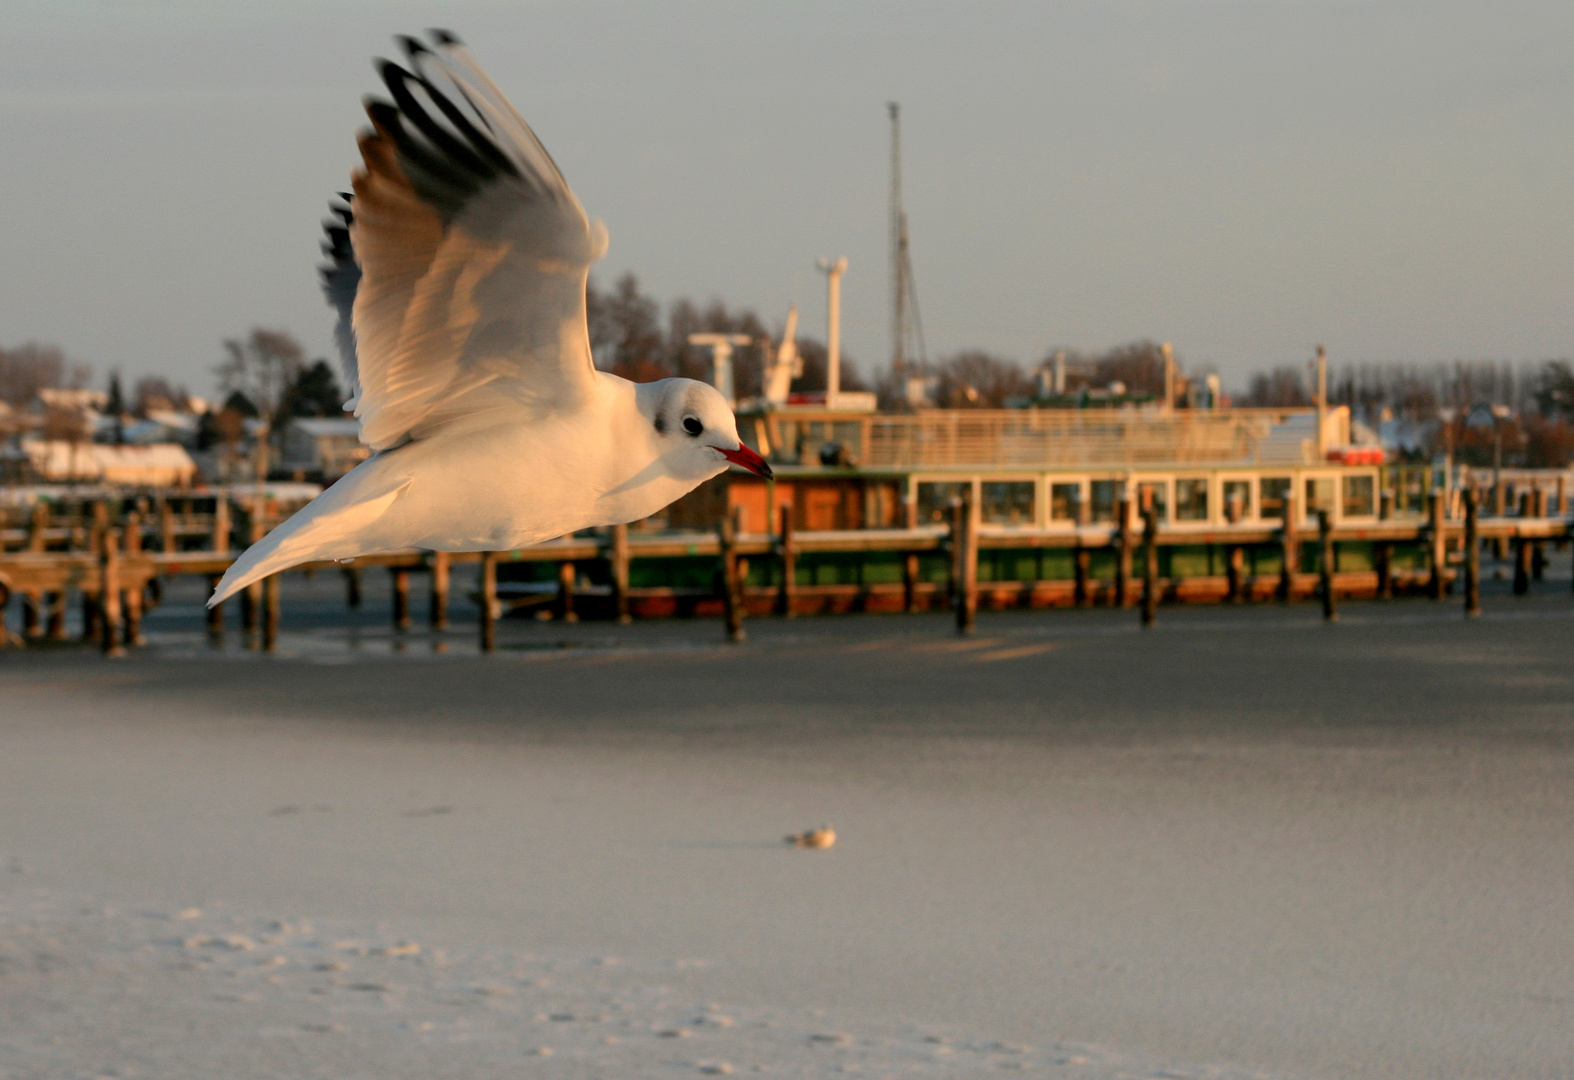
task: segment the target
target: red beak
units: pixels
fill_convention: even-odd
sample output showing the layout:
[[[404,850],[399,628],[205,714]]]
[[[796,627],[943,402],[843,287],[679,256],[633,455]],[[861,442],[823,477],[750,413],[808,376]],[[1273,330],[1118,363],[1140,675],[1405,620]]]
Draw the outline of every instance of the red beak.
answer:
[[[723,448],[717,448],[729,461],[769,480],[774,478],[773,473],[768,463],[757,453],[746,445],[741,444],[737,450],[730,450]]]

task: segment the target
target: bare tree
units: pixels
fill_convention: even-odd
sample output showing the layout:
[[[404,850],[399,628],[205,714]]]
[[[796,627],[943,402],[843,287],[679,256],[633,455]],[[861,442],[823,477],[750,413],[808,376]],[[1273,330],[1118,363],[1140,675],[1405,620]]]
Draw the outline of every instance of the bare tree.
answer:
[[[33,400],[41,389],[63,387],[78,388],[86,386],[91,376],[91,369],[86,365],[69,363],[59,347],[28,343],[10,350],[0,349],[0,399],[13,406],[24,406]]]
[[[174,389],[166,379],[156,376],[149,376],[138,379],[132,391],[133,414],[146,418],[150,410],[173,410],[184,395]]]
[[[215,369],[224,392],[240,392],[252,402],[261,416],[270,421],[278,409],[285,390],[297,379],[303,363],[304,351],[297,341],[285,331],[254,328],[246,339],[230,339],[223,342],[228,358]]]
[[[995,356],[979,350],[963,351],[936,364],[937,387],[935,395],[936,403],[948,408],[1001,408],[1009,398],[1031,397],[1035,388],[1034,382],[1015,360]]]

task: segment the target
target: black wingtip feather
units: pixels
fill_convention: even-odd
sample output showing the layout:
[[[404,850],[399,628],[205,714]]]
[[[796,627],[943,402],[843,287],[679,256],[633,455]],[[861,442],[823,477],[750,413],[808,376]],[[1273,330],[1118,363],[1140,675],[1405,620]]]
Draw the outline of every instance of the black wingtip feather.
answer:
[[[463,46],[463,42],[451,31],[439,28],[432,28],[427,31],[435,44],[442,45],[452,45]]]

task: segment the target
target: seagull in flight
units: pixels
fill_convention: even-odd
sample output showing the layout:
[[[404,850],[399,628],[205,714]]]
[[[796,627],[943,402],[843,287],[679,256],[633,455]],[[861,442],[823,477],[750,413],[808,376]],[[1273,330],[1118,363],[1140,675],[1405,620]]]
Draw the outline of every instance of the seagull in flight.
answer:
[[[340,317],[335,335],[368,458],[245,552],[227,570],[208,602],[209,608],[258,580],[295,565],[410,547],[448,551],[512,550],[587,528],[644,519],[734,464],[769,479],[770,466],[739,439],[732,410],[715,387],[681,377],[637,384],[594,368],[585,311],[588,269],[608,247],[605,227],[588,217],[536,135],[453,34],[432,30],[429,43],[401,37],[408,68],[383,59],[376,66],[392,100],[367,99],[371,128],[358,136],[363,162],[327,230],[324,291]]]

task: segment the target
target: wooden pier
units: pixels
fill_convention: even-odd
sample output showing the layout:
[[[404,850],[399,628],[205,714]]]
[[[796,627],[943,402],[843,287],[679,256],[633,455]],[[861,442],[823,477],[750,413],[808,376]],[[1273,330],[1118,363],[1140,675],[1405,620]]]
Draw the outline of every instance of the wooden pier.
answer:
[[[720,615],[730,641],[744,640],[744,616],[955,609],[959,631],[970,632],[977,608],[1140,605],[1146,625],[1162,604],[1320,599],[1331,620],[1337,599],[1424,594],[1441,601],[1462,573],[1467,614],[1478,610],[1479,546],[1485,542],[1514,549],[1514,593],[1524,595],[1547,563],[1547,544],[1563,546],[1572,534],[1568,518],[1547,516],[1544,500],[1526,500],[1518,516],[1478,516],[1476,497],[1463,499],[1461,519],[1446,518],[1444,501],[1434,493],[1425,518],[1336,527],[1323,514],[1315,540],[1301,531],[1292,505],[1283,522],[1196,527],[1161,523],[1155,514],[1123,510],[1126,526],[1102,524],[1050,531],[982,526],[976,508],[959,499],[948,527],[795,532],[786,516],[777,534],[743,533],[738,517],[729,514],[710,532],[646,533],[621,526],[512,551],[456,553],[405,550],[360,557],[351,566],[315,562],[288,570],[344,572],[348,605],[358,605],[360,574],[381,568],[392,576],[394,630],[409,629],[411,575],[427,577],[430,626],[447,629],[453,567],[480,563],[476,602],[483,651],[496,645],[496,621],[509,607],[531,606],[558,619]],[[74,594],[82,610],[80,641],[92,641],[113,657],[142,641],[142,615],[160,599],[163,581],[184,574],[215,583],[243,548],[275,523],[241,503],[209,496],[206,501],[157,499],[98,500],[61,516],[42,504],[0,529],[0,617],[17,597],[20,626],[0,625],[0,647],[67,639],[67,605]],[[238,597],[248,644],[273,649],[288,592],[276,574]],[[710,559],[716,569],[710,586],[631,585],[632,563]],[[821,581],[812,560],[827,557],[883,557],[895,568],[887,580]],[[1070,577],[1001,578],[999,567],[1036,552],[1069,555]],[[517,598],[499,580],[498,567],[518,563],[550,564],[548,582]],[[1216,573],[1166,573],[1171,552],[1205,550]],[[1341,547],[1370,551],[1370,569],[1341,569]],[[1399,548],[1422,552],[1421,565],[1399,570],[1394,553]],[[586,566],[610,583],[586,588],[579,579]],[[223,611],[215,608],[207,622],[211,635],[223,634]],[[981,575],[981,560],[993,560],[994,571]]]

